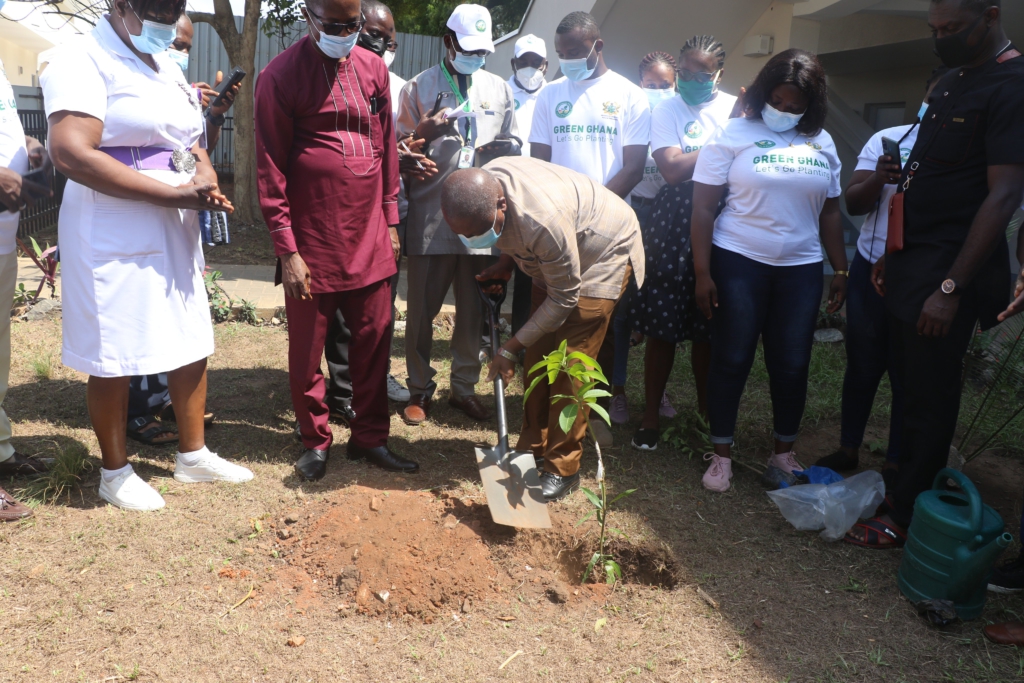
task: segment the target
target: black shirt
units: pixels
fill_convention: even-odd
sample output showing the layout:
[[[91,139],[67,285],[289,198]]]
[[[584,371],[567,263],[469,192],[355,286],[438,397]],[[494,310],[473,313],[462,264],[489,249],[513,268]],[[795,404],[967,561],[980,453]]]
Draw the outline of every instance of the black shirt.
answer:
[[[987,171],[990,165],[1024,165],[1024,57],[1016,56],[1000,63],[997,57],[974,69],[959,68],[950,72],[937,84],[900,184],[901,189],[912,166],[919,164],[904,197],[904,250],[886,256],[886,300],[890,311],[903,321],[916,324],[925,300],[941,286],[963,245],[976,214],[989,193]],[[994,316],[1006,307],[1011,277],[1006,239],[999,239],[994,251],[964,291],[964,296],[976,297],[984,328],[995,324]]]

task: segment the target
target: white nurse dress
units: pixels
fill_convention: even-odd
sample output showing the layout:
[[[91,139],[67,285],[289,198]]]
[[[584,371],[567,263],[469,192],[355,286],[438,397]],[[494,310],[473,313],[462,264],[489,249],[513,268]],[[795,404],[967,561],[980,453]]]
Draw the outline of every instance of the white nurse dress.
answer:
[[[110,197],[69,180],[58,219],[63,305],[63,364],[94,376],[109,377],[154,374],[173,370],[209,356],[214,351],[213,334],[203,277],[204,263],[196,211],[165,208],[148,203]],[[85,113],[104,122],[101,147],[127,146],[190,150],[202,134],[202,117],[195,93],[188,86],[179,67],[164,54],[154,55],[159,71],[155,72],[126,47],[104,16],[88,36],[54,54],[41,76],[47,117],[62,111]],[[145,175],[173,186],[188,183],[195,172],[144,170]]]

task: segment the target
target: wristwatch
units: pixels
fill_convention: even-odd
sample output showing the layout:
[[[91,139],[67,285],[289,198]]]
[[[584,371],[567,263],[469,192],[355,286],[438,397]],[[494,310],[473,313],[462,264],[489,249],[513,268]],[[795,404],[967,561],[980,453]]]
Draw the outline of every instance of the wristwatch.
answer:
[[[941,286],[941,290],[944,294],[948,295],[959,294],[959,288],[955,281],[951,278],[947,278],[942,282]]]
[[[511,352],[504,348],[498,348],[497,354],[512,362],[515,364],[518,364],[519,359],[517,355]]]
[[[225,120],[225,116],[223,113],[215,116],[211,114],[206,114],[206,119],[209,124],[216,127],[223,127]]]

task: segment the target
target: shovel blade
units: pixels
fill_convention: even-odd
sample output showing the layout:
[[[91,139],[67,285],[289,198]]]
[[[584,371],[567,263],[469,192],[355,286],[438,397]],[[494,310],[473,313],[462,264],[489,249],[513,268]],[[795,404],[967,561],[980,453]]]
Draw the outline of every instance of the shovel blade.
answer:
[[[546,503],[544,499],[534,456],[531,452],[509,451],[503,454],[496,448],[478,448],[475,452],[489,508],[494,522],[498,524],[520,528],[550,528],[551,524]]]

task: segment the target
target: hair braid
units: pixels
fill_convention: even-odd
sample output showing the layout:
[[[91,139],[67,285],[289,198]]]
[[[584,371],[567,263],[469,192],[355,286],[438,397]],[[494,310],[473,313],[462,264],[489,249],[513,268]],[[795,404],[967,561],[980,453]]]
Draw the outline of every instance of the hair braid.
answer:
[[[680,52],[680,62],[686,54],[692,51],[710,55],[717,60],[717,69],[723,68],[726,58],[726,54],[723,44],[710,35],[694,36],[685,43]]]
[[[656,51],[647,54],[641,61],[639,65],[639,75],[642,80],[646,71],[652,66],[656,64],[663,64],[670,67],[674,73],[677,69],[677,63],[675,59],[671,54],[661,51]]]

